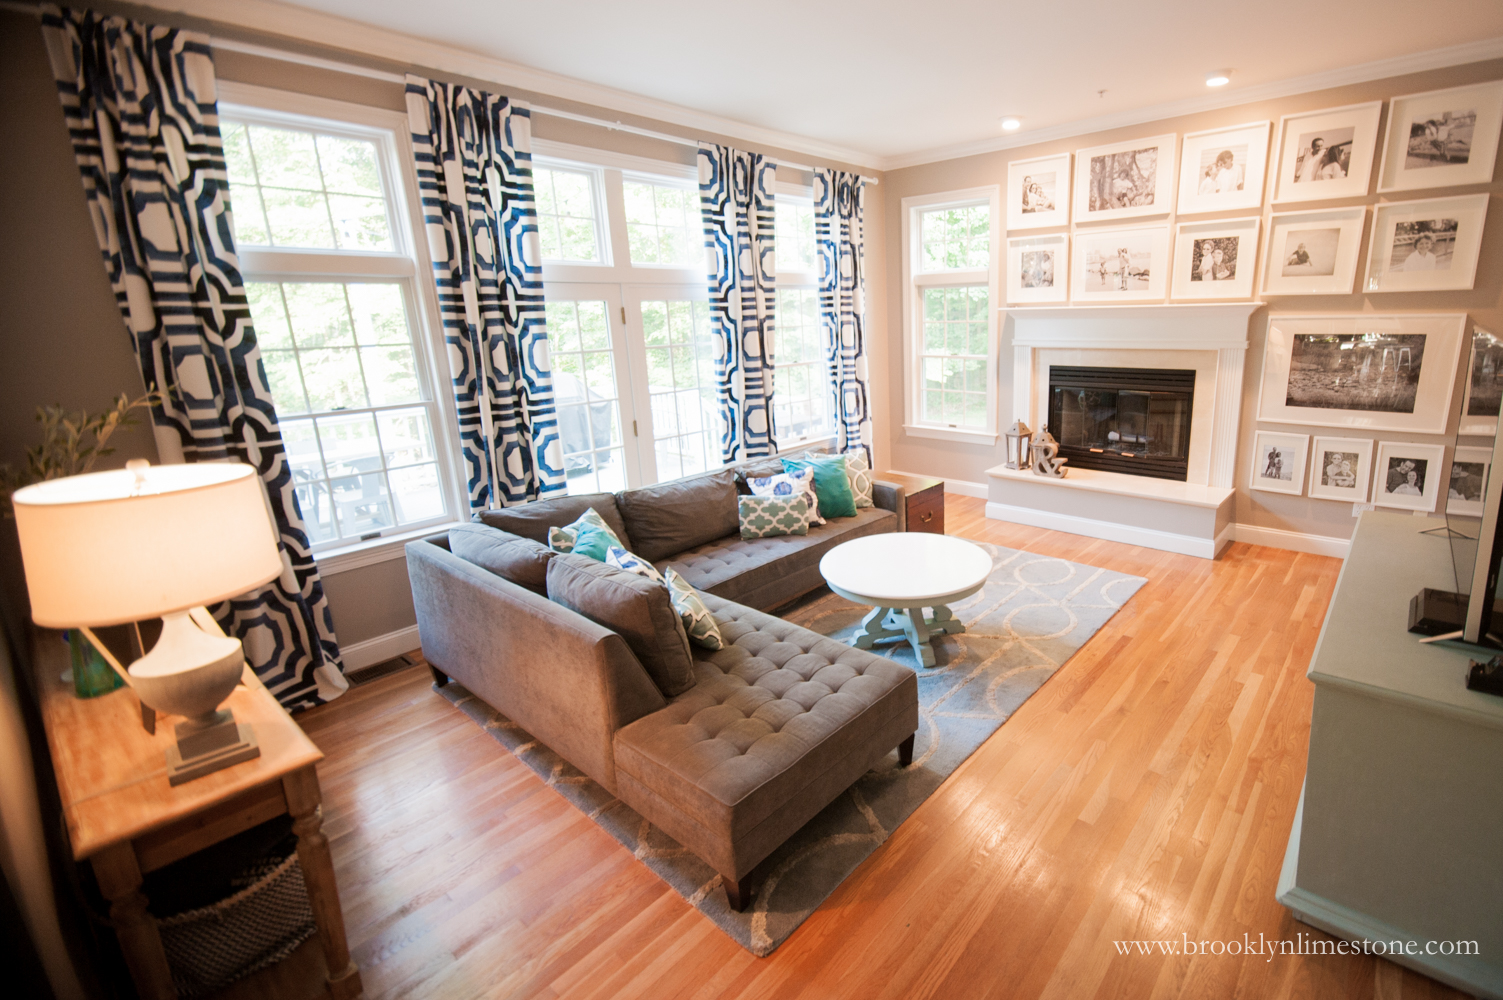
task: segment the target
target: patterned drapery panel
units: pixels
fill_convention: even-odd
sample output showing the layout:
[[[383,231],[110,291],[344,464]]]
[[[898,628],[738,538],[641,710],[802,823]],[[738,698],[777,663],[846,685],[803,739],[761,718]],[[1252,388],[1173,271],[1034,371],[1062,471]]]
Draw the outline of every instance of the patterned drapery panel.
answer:
[[[209,609],[227,634],[239,638],[256,673],[284,706],[295,711],[335,697],[347,690],[332,620],[294,493],[294,485],[260,355],[233,241],[225,162],[218,122],[214,71],[207,35],[45,5],[42,27],[105,267],[147,385],[165,392],[152,414],[163,459],[178,449],[187,461],[239,461],[255,466],[264,482],[279,535],[285,571],[277,582]]]
[[[829,169],[814,170],[815,237],[819,259],[819,301],[824,343],[835,397],[836,453],[862,448],[871,462],[872,424],[868,407],[867,374],[868,365],[864,341],[864,187],[860,175]]]
[[[702,215],[706,241],[711,322],[716,340],[716,369],[721,417],[721,456],[726,463],[775,453],[774,429],[771,424],[773,376],[768,343],[775,333],[775,164],[762,155],[701,143],[698,156]]]
[[[530,112],[504,97],[408,75],[407,104],[425,225],[449,358],[472,512],[563,494],[567,491],[549,358],[531,153]]]

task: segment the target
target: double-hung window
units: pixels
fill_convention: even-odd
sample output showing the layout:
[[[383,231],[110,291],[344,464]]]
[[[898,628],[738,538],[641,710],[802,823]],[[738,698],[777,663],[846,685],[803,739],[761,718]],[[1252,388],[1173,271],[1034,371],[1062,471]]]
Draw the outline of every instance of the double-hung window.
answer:
[[[996,248],[1000,209],[998,188],[990,187],[903,199],[905,379],[905,430],[911,435],[994,445],[997,435],[998,260]]]
[[[411,221],[417,210],[405,161],[406,122],[404,116],[225,82],[220,105],[236,242],[264,368],[276,408],[298,502],[316,553],[455,520],[458,500],[444,394],[435,390],[431,294]]]
[[[829,436],[834,432],[833,390],[819,307],[818,258],[815,242],[812,198],[809,189],[779,182],[775,210],[775,240],[777,311],[770,353],[774,368],[773,423],[775,439],[782,450]]]

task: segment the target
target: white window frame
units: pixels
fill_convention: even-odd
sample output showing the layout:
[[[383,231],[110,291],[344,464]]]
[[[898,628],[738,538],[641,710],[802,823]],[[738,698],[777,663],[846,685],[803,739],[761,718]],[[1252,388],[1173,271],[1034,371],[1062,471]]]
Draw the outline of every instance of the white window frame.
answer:
[[[817,298],[819,289],[818,256],[818,245],[816,237],[812,270],[785,268],[782,255],[774,254],[778,269],[776,273],[775,286],[779,295],[785,290],[806,288],[814,290]],[[798,438],[777,438],[780,452],[795,450],[821,445],[832,446],[835,438],[837,414],[833,388],[828,381],[828,364],[823,369],[826,380],[825,389],[829,395],[828,404],[831,425],[823,431]],[[813,187],[778,181],[774,188],[780,204],[785,199],[813,208]],[[775,325],[774,334],[774,353],[779,332]],[[821,317],[819,332],[823,333],[823,321]]]
[[[411,527],[395,526],[373,540],[337,539],[316,544],[312,550],[324,576],[403,557],[406,542],[444,532],[450,525],[468,520],[467,486],[462,477],[457,417],[427,243],[418,221],[423,219],[407,116],[402,113],[230,81],[218,82],[219,114],[223,118],[373,141],[383,162],[382,180],[390,215],[393,251],[361,251],[236,247],[244,281],[394,281],[401,285],[408,310],[417,374],[429,413],[441,488],[449,514]],[[403,185],[401,196],[390,188],[397,177]]]
[[[1000,184],[902,198],[902,256],[904,360],[904,429],[909,436],[994,446],[998,438],[999,378],[999,338],[1001,309],[1000,266],[1005,240]],[[923,378],[921,367],[923,289],[931,287],[982,285],[988,287],[988,338],[985,427],[977,429],[920,421]],[[922,255],[920,218],[923,212],[982,205],[989,206],[989,245],[988,266],[984,269],[925,272],[921,266]]]

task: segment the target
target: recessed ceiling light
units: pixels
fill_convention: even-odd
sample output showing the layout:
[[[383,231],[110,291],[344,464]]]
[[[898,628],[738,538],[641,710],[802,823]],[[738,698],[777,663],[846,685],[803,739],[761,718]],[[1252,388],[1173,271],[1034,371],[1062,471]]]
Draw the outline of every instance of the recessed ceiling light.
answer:
[[[1005,131],[1014,131],[1020,128],[1022,124],[1022,120],[1015,116],[1007,116],[1000,119],[1000,127]]]
[[[1232,71],[1228,69],[1210,71],[1206,77],[1206,85],[1210,87],[1219,87],[1227,85],[1230,81]]]

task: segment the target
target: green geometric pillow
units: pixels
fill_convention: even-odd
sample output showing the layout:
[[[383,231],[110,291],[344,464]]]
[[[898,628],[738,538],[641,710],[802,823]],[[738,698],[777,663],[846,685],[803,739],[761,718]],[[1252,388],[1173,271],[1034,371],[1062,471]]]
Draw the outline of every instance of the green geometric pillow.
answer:
[[[613,546],[624,548],[623,544],[597,512],[592,508],[587,508],[575,521],[565,527],[550,527],[548,533],[548,546],[556,552],[580,554],[604,563],[609,548]]]
[[[716,622],[709,610],[693,587],[671,568],[666,569],[666,581],[672,606],[678,611],[690,641],[710,650],[724,649],[725,642]]]
[[[808,535],[810,521],[809,504],[803,494],[793,496],[738,496],[740,536],[744,539],[752,539],[786,535]]]

